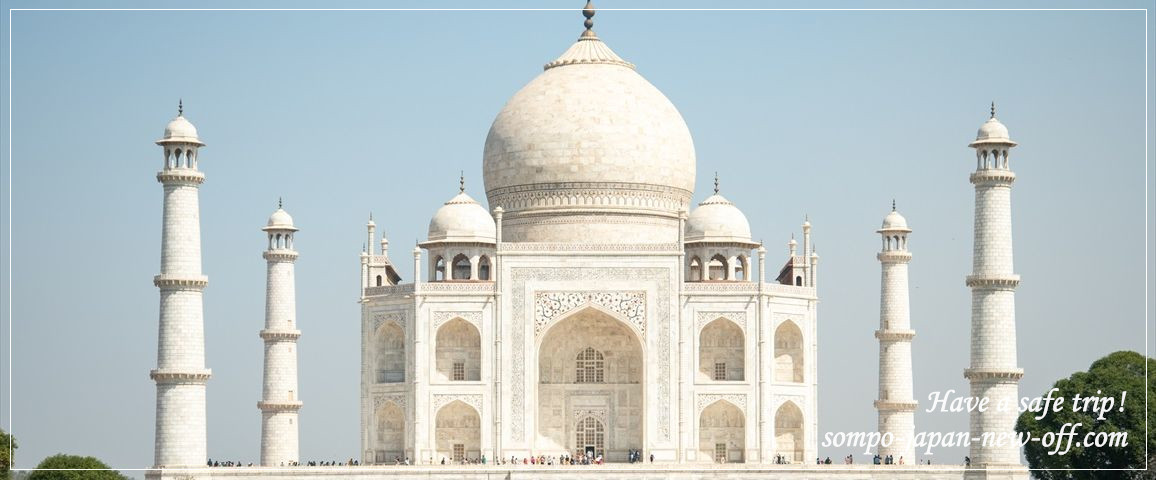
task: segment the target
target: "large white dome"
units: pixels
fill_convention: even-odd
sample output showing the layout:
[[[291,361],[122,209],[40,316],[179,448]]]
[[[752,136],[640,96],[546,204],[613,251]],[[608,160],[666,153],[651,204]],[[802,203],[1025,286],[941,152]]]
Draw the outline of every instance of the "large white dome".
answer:
[[[576,224],[594,238],[581,241],[677,241],[677,213],[688,206],[695,182],[695,154],[690,132],[676,108],[666,97],[588,30],[575,44],[512,97],[494,120],[485,143],[483,173],[489,204],[506,210],[505,241],[573,241]],[[640,225],[666,225],[660,232],[632,232],[635,221]]]

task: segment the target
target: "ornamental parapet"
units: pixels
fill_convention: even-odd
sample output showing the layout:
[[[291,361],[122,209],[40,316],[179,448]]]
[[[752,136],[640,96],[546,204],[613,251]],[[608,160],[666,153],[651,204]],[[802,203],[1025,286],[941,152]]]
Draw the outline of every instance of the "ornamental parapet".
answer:
[[[912,411],[916,410],[919,403],[913,400],[908,401],[902,400],[876,400],[872,403],[876,409],[886,411]]]
[[[915,330],[905,330],[891,329],[889,330],[875,330],[874,335],[877,339],[887,341],[909,341],[913,339],[915,335]]]
[[[208,283],[207,276],[199,275],[160,274],[155,276],[153,280],[154,285],[164,290],[200,290],[206,287]]]
[[[670,254],[681,254],[683,250],[682,246],[677,243],[640,243],[636,244],[624,243],[574,243],[552,242],[504,242],[497,245],[497,252],[504,254],[534,253],[648,253],[665,255]]]
[[[495,282],[491,281],[437,281],[421,283],[421,294],[444,292],[463,293],[482,293],[491,294],[494,292]]]
[[[970,174],[969,181],[976,186],[1009,186],[1015,181],[1016,177],[1015,173],[1009,170],[997,169],[986,169],[977,171]]]
[[[1020,275],[970,275],[966,277],[966,286],[974,288],[1003,290],[1016,288],[1020,282]]]
[[[272,330],[264,329],[259,332],[259,336],[266,341],[291,340],[297,340],[301,335],[301,331],[297,330]]]
[[[297,401],[276,402],[270,401],[257,401],[257,408],[265,412],[296,412],[303,406],[303,402]]]
[[[198,186],[205,181],[205,177],[203,173],[199,171],[191,169],[171,169],[158,172],[156,176],[158,182],[167,185],[183,185]]]
[[[877,253],[877,259],[882,262],[887,263],[907,263],[911,260],[912,254],[907,251],[886,251]]]
[[[171,370],[154,369],[150,371],[150,378],[159,384],[204,384],[211,376],[211,369]]]
[[[391,295],[404,294],[414,294],[414,284],[409,284],[395,285],[375,287],[368,287],[363,290],[366,297],[373,296]],[[423,284],[423,290],[425,287]]]
[[[1022,369],[1018,368],[989,369],[969,368],[964,370],[964,377],[969,380],[1002,380],[1017,381],[1021,379],[1024,373]]]
[[[270,250],[262,253],[263,258],[269,261],[280,262],[291,262],[296,260],[299,255],[296,251],[285,249],[279,249],[277,250]]]

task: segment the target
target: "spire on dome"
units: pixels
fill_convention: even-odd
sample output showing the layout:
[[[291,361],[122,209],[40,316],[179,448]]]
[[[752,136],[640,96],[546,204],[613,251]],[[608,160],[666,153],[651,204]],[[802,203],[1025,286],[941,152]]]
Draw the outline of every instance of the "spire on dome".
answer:
[[[459,185],[459,193],[464,193],[465,189],[464,174],[464,170],[460,172]]]
[[[183,99],[179,99],[178,104],[178,116],[183,116]]]
[[[720,190],[719,185],[719,177],[717,171],[715,172],[714,181],[714,192],[717,196]]]
[[[991,103],[991,107],[990,111],[991,115],[990,118],[995,118],[995,105],[993,100]]]
[[[595,14],[595,9],[591,0],[587,0],[586,5],[582,11],[583,15],[585,18],[584,25],[586,30],[582,34],[583,37],[596,37],[596,34],[592,31],[593,23],[592,18]]]
[[[894,198],[893,197],[892,204],[892,211],[895,212],[896,210],[896,202]]]
[[[283,208],[283,204],[282,197],[279,196],[278,201],[278,209],[279,209]]]

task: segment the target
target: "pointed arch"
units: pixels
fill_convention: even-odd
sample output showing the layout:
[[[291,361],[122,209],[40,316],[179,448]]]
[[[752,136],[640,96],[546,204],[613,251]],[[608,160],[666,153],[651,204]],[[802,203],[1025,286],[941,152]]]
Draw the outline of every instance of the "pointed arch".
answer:
[[[719,317],[703,327],[699,334],[699,377],[706,380],[721,381],[740,381],[745,379],[745,336],[741,328],[733,321],[725,317]]]
[[[479,260],[478,273],[478,279],[480,280],[487,281],[491,280],[491,262],[488,256],[482,255]]]
[[[747,266],[748,264],[747,257],[743,255],[736,256],[734,280],[739,281],[748,281],[747,269],[748,270]]]
[[[464,459],[475,459],[481,457],[481,424],[479,412],[473,407],[460,400],[455,400],[439,408],[435,416],[436,457],[460,462]]]
[[[803,337],[801,329],[791,320],[784,320],[774,332],[774,347],[775,369],[774,380],[778,382],[785,382],[800,383],[804,382],[804,370]]]
[[[701,261],[698,256],[693,256],[690,261],[689,268],[688,281],[700,281],[704,278],[702,277],[703,267]]]
[[[433,270],[432,271],[432,281],[443,281],[448,279],[447,274],[446,263],[443,257],[439,255],[436,257]]]
[[[373,438],[374,446],[374,463],[381,464],[393,463],[393,458],[405,458],[405,429],[406,421],[404,409],[394,401],[385,401],[375,410],[374,415],[375,434]]]
[[[804,444],[804,419],[802,411],[793,401],[787,400],[777,410],[775,416],[775,449],[777,455],[781,455],[790,463],[803,462]]]
[[[436,374],[442,381],[480,381],[481,354],[480,349],[481,344],[479,331],[474,325],[461,318],[455,318],[439,326],[435,339],[435,358]]]
[[[745,439],[745,417],[740,408],[728,401],[721,399],[712,403],[703,409],[699,416],[699,450],[703,459],[708,459],[716,463],[740,463],[744,461]]]
[[[727,259],[720,254],[715,254],[710,260],[707,265],[708,280],[728,280],[727,276],[728,264]]]
[[[405,349],[405,334],[403,328],[396,322],[387,320],[380,326],[375,334],[374,350],[375,362],[375,383],[397,383],[405,381],[406,354]]]
[[[471,266],[470,259],[464,254],[459,254],[453,258],[452,265],[452,280],[469,280],[471,276]]]

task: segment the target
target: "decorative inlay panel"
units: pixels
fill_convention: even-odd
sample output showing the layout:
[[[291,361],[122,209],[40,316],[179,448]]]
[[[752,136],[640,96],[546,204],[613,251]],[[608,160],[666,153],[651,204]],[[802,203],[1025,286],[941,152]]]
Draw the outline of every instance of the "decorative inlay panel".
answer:
[[[578,420],[588,416],[591,416],[599,420],[605,424],[608,423],[607,418],[607,410],[603,408],[594,408],[592,409],[575,409],[573,412],[573,420]]]
[[[373,317],[372,331],[376,332],[386,320],[396,322],[404,331],[406,326],[406,317],[404,313],[398,312],[392,312],[388,313],[382,313],[374,314]]]
[[[607,292],[588,291],[584,292],[535,292],[535,338],[541,335],[552,322],[568,313],[588,305],[596,305],[625,318],[632,327],[644,337],[646,324],[646,297],[644,291],[613,291]]]
[[[438,411],[444,406],[454,401],[461,401],[474,408],[480,416],[482,411],[482,394],[433,394],[431,403],[435,418]]]
[[[373,394],[373,407],[375,411],[380,408],[386,403],[393,403],[402,408],[404,410],[407,405],[407,394],[395,393],[390,394],[384,393]]]
[[[699,394],[697,397],[697,406],[696,411],[700,413],[708,406],[720,400],[725,400],[739,408],[745,416],[747,411],[747,394]]]
[[[747,331],[746,324],[747,316],[746,312],[731,312],[709,311],[699,311],[696,316],[696,332],[700,332],[705,325],[721,317],[725,318],[733,322],[741,328],[745,332]]]
[[[448,321],[456,318],[460,318],[474,325],[481,332],[481,312],[474,311],[470,312],[460,311],[439,311],[433,313],[433,331],[436,331],[443,324]]]

